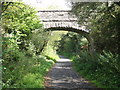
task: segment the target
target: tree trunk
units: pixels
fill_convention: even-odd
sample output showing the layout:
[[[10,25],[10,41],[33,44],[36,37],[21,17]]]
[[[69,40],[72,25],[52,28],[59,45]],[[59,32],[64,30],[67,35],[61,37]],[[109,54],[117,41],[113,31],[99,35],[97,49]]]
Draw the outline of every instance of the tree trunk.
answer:
[[[92,55],[93,55],[95,51],[94,42],[94,41],[90,34],[88,35],[88,34],[84,36],[87,38],[87,39],[89,43],[89,50]]]

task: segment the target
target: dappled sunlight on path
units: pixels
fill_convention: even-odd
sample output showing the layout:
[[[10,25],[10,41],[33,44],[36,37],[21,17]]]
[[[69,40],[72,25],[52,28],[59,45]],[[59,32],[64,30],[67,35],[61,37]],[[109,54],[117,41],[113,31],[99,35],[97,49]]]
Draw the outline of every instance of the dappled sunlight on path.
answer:
[[[61,56],[60,57],[60,58],[55,65],[49,72],[46,79],[46,89],[54,89],[52,88],[57,89],[63,88],[61,89],[65,88],[69,89],[82,88],[94,88],[94,86],[86,80],[80,76],[73,70],[71,61],[70,60],[65,58]]]

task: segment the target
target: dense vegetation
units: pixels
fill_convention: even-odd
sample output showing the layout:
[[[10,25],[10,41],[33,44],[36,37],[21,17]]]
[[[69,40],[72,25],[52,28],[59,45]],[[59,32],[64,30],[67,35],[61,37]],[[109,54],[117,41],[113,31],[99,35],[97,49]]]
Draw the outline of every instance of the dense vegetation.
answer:
[[[79,18],[79,22],[77,23],[81,23],[79,24],[86,26],[87,29],[91,30],[91,33],[90,33],[94,40],[94,43],[96,48],[95,48],[97,52],[102,52],[102,50],[110,51],[114,53],[118,53],[118,44],[119,34],[120,24],[119,26],[120,20],[120,6],[119,2],[113,3],[112,5],[108,3],[90,3],[84,2],[86,3],[77,3],[73,4],[73,6],[72,10],[75,15]],[[113,44],[114,42],[114,46]]]
[[[4,89],[5,88],[43,88],[44,86],[44,78],[45,74],[48,70],[54,63],[55,62],[55,58],[54,57],[50,57],[46,55],[42,54],[45,46],[46,46],[47,42],[48,42],[49,32],[45,32],[42,24],[40,24],[40,20],[39,20],[37,15],[36,14],[37,12],[32,8],[22,3],[16,3],[8,2],[6,3],[2,3],[3,7],[2,19],[2,24],[3,44],[2,46],[3,50],[3,60],[2,58],[3,66],[3,75],[2,81]]]
[[[95,49],[96,50],[93,56],[92,57],[90,53],[88,50],[88,44],[86,40],[82,37],[79,35],[72,33],[68,33],[68,35],[63,36],[59,44],[59,52],[71,58],[77,71],[92,82],[96,84],[96,86],[104,88],[115,88],[120,87],[120,64],[119,59],[120,61],[119,54],[119,40],[120,20],[120,2],[112,3],[110,6],[109,3],[93,3],[83,2],[81,3],[73,3],[72,12],[74,14],[79,18],[79,24],[86,26],[87,29],[91,30],[90,36],[91,35],[94,41]]]
[[[120,67],[119,48],[120,44],[119,40],[120,22],[120,2],[116,2],[111,4],[107,3],[90,3],[86,2],[78,3],[72,3],[72,14],[74,14],[78,17],[79,21],[78,23],[85,26],[87,29],[91,30],[90,35],[94,41],[95,50],[94,55],[89,52],[89,43],[87,39],[83,36],[76,33],[70,32],[46,32],[41,23],[38,16],[35,14],[37,13],[34,9],[27,5],[21,3],[3,2],[2,5],[2,32],[1,30],[2,36],[2,59],[0,59],[0,64],[2,60],[3,67],[2,68],[3,73],[2,83],[4,88],[44,88],[44,77],[46,73],[52,66],[56,61],[58,57],[57,53],[65,55],[71,58],[77,71],[85,77],[89,79],[99,87],[104,88],[115,88],[120,87]],[[1,66],[0,69],[1,71]]]

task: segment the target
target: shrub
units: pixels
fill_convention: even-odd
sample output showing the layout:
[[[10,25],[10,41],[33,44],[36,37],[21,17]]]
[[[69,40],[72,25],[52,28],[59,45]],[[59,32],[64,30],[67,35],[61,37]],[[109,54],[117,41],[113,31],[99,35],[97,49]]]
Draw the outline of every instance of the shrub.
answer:
[[[78,71],[79,72],[83,75],[88,78],[93,82],[99,87],[115,88],[119,87],[120,85],[120,64],[118,58],[118,54],[113,54],[110,52],[106,52],[104,50],[102,54],[96,54],[96,57],[94,58],[87,52],[80,52],[79,55],[74,56],[74,58],[72,58],[74,63],[75,67]]]

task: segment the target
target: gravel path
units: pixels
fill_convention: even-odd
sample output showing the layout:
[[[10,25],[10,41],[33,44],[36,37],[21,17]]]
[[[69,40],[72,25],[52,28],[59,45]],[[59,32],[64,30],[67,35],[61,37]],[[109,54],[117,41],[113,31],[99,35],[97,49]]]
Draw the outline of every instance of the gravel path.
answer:
[[[76,73],[74,69],[72,68],[72,64],[70,60],[63,57],[60,58],[62,59],[59,59],[55,65],[48,73],[48,76],[47,74],[45,85],[46,83],[46,90],[52,90],[65,89],[63,88],[68,89],[78,89],[82,90],[80,89],[91,88],[96,88],[90,83],[88,83],[90,82],[86,80]]]

